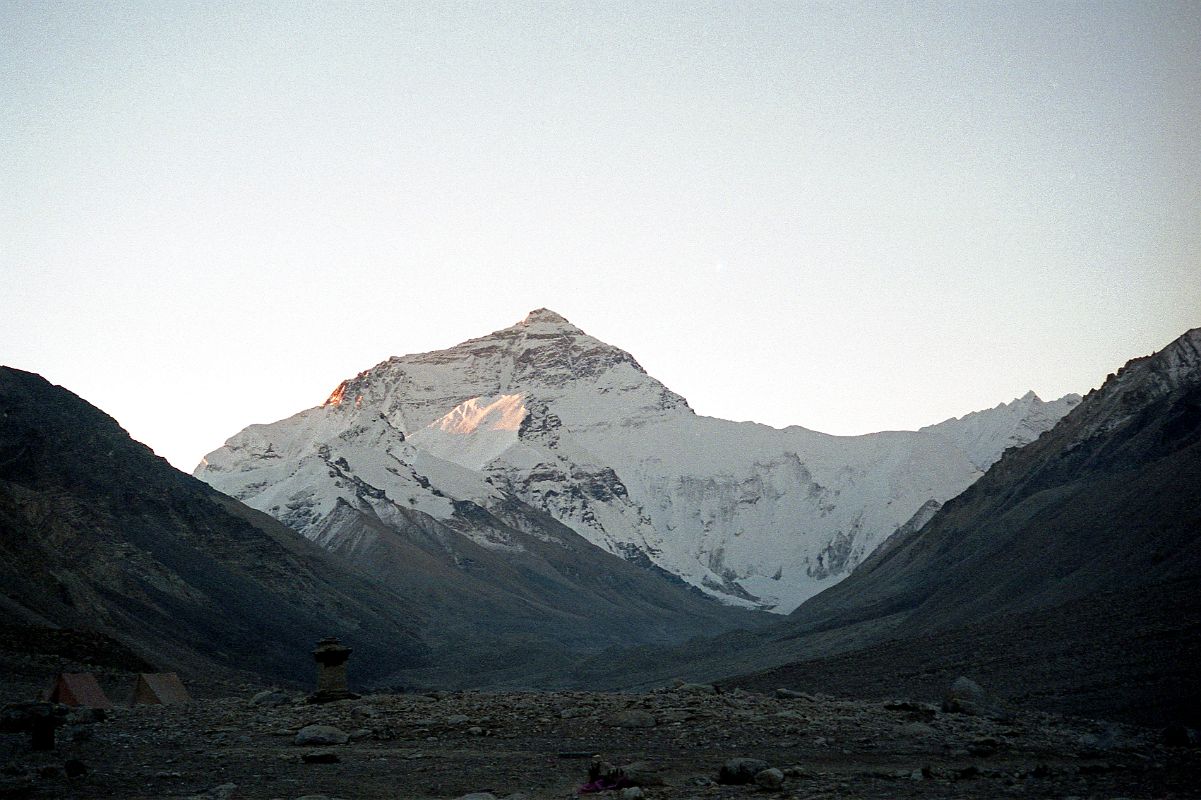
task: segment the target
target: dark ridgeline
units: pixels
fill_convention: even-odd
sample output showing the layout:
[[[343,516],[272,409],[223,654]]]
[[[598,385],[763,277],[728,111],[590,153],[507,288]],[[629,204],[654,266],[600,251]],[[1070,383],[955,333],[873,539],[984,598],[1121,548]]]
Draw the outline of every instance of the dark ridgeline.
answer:
[[[775,634],[793,653],[832,657],[800,661],[730,682],[747,687],[808,686],[856,695],[937,694],[958,674],[966,674],[1005,697],[1051,709],[1156,724],[1172,721],[1201,724],[1201,439],[1201,329],[1194,329],[1155,355],[1131,361],[1037,441],[1007,453],[986,475],[948,504],[922,529],[890,539],[846,580],[798,608]]]
[[[364,681],[422,661],[425,655],[413,604],[364,577],[266,515],[250,509],[172,467],[130,437],[114,420],[68,391],[30,373],[0,367],[0,605],[7,623],[0,641],[7,656],[23,648],[134,672],[154,666],[177,669],[192,679],[244,676],[311,682],[313,644],[326,635],[339,634],[356,648],[355,677]]]

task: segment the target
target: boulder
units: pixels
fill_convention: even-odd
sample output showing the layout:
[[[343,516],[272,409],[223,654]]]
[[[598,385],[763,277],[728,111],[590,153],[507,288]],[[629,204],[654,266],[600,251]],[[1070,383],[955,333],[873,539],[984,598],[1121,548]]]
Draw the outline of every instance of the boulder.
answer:
[[[784,775],[782,771],[776,768],[768,768],[757,773],[754,777],[755,784],[764,789],[771,790],[777,790],[783,785],[784,779]]]
[[[964,676],[960,676],[951,684],[944,697],[944,704],[953,701],[966,701],[976,703],[983,703],[986,696],[984,690],[974,681]]]
[[[288,695],[283,691],[276,689],[270,689],[259,692],[251,698],[251,704],[261,706],[282,706],[290,703],[291,701]]]
[[[649,712],[642,709],[626,709],[613,715],[608,721],[611,726],[634,729],[655,727],[656,723],[655,717]]]
[[[953,682],[945,694],[941,707],[944,712],[957,713],[980,716],[990,716],[1000,711],[998,705],[988,697],[983,688],[967,677],[961,676]]]
[[[734,758],[726,761],[719,770],[718,783],[728,785],[742,785],[751,783],[755,779],[756,775],[770,768],[768,763],[758,759],[746,758]]]
[[[294,743],[299,746],[324,746],[345,744],[349,739],[349,735],[343,731],[335,727],[327,725],[307,725],[297,733]]]

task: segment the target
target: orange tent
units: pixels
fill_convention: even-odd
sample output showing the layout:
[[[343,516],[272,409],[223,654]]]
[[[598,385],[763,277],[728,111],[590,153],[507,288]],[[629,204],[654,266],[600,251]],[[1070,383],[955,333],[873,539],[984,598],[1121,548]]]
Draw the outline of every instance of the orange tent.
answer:
[[[187,704],[191,698],[175,672],[166,673],[139,673],[130,702],[132,704],[161,704],[168,705]]]
[[[111,709],[112,705],[92,673],[60,673],[56,677],[52,686],[44,695],[45,700],[67,705],[103,709]]]

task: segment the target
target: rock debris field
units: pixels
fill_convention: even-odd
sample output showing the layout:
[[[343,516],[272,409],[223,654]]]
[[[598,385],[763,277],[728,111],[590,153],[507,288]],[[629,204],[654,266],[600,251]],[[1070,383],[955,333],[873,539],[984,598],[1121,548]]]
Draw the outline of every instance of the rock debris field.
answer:
[[[321,798],[570,798],[587,786],[600,798],[988,798],[1021,797],[1088,798],[1201,797],[1201,756],[1193,730],[1155,730],[951,701],[940,706],[906,701],[859,702],[781,690],[769,695],[686,684],[642,695],[577,692],[384,694],[309,706],[302,696],[275,690],[239,698],[197,700],[183,706],[137,706],[112,709],[98,722],[77,711],[58,731],[53,751],[32,751],[26,734],[0,734],[0,797],[63,798],[168,798],[317,800]]]

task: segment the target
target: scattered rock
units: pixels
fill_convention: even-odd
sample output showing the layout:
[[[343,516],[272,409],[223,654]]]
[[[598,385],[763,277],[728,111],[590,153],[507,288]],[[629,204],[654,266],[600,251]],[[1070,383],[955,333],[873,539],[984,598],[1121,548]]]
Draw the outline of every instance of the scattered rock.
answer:
[[[1081,740],[1086,749],[1097,752],[1104,752],[1112,750],[1120,746],[1122,742],[1122,733],[1116,725],[1110,724],[1099,734],[1087,734]]]
[[[1070,796],[1143,797],[1149,785],[1165,796],[1188,797],[1195,793],[1189,779],[1201,770],[1201,750],[1181,747],[1194,733],[1095,722],[1016,708],[1013,724],[998,724],[988,717],[943,714],[935,708],[901,701],[860,701],[824,696],[808,702],[743,692],[695,693],[664,690],[638,695],[574,691],[494,693],[457,692],[440,701],[418,701],[414,695],[381,694],[359,701],[316,709],[297,702],[277,707],[251,704],[252,690],[219,700],[200,700],[185,709],[117,708],[92,739],[50,756],[29,752],[23,735],[0,737],[0,783],[0,797],[146,796],[218,800],[223,790],[206,793],[197,778],[241,783],[228,800],[250,796],[288,800],[312,793],[328,798],[456,797],[466,792],[503,798],[519,786],[533,797],[566,797],[567,782],[586,789],[600,777],[582,774],[592,760],[608,755],[597,797],[619,800],[623,791],[638,788],[646,798],[666,800],[771,798],[896,797],[931,793],[970,800],[1022,796],[1028,800]],[[309,723],[351,733],[348,744],[283,748],[273,732],[290,728],[293,741]],[[608,727],[609,719],[628,713],[654,718],[656,729]],[[76,777],[66,758],[79,760],[87,778]],[[263,782],[252,789],[246,770],[255,770]],[[445,723],[455,714],[471,720],[453,728]],[[47,764],[58,769],[55,778],[38,776]],[[350,744],[370,730],[370,746]],[[566,709],[580,709],[580,718],[560,716]],[[379,713],[355,711],[369,704]]]
[[[456,800],[498,800],[495,795],[489,792],[475,792],[462,795]]]
[[[912,738],[929,738],[935,734],[934,728],[927,724],[920,722],[909,722],[900,729],[902,735]]]
[[[967,746],[968,753],[974,756],[981,757],[986,757],[995,754],[999,748],[1001,744],[998,740],[992,737],[982,737],[972,741]]]
[[[349,735],[343,731],[335,727],[327,725],[307,725],[297,733],[294,743],[300,746],[324,746],[345,744],[349,739]]]
[[[227,783],[215,786],[200,794],[193,796],[192,800],[231,800],[235,795],[239,785],[233,783]]]
[[[883,704],[886,710],[906,713],[911,720],[926,722],[934,720],[939,712],[939,707],[932,704],[908,701],[893,700]]]
[[[769,790],[777,790],[783,785],[784,779],[784,773],[780,770],[776,768],[768,768],[757,773],[754,777],[754,782],[760,787]]]
[[[749,758],[734,758],[726,761],[719,770],[718,783],[728,785],[739,785],[751,783],[757,774],[770,768],[769,764],[761,760]]]
[[[255,694],[251,699],[251,705],[272,707],[286,705],[292,701],[285,692],[277,689],[270,689]]]
[[[70,741],[76,743],[80,743],[88,741],[93,737],[92,729],[88,726],[80,725],[72,725],[65,727],[63,732]]]
[[[618,768],[618,773],[631,783],[637,786],[659,786],[664,784],[664,780],[660,771],[648,762],[640,761],[627,764]]]
[[[624,728],[651,728],[656,726],[656,719],[650,712],[640,709],[626,709],[615,714],[610,718],[609,723],[612,726]]]

